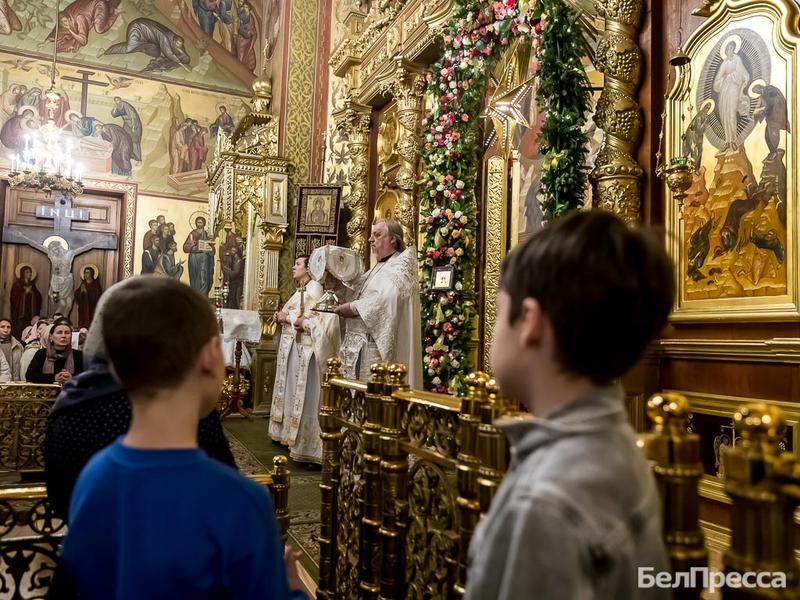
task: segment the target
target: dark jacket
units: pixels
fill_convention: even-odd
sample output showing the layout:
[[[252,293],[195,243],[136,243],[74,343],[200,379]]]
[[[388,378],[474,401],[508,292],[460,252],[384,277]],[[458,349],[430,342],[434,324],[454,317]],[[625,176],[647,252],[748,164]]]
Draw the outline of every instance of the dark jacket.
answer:
[[[30,383],[51,384],[55,383],[55,375],[65,368],[66,357],[57,359],[54,365],[54,373],[48,374],[42,373],[47,353],[46,349],[42,348],[35,353],[26,371],[26,381]],[[83,356],[81,351],[73,350],[74,371],[73,375],[78,375],[84,370],[83,365]]]
[[[125,392],[113,378],[104,362],[94,359],[88,370],[66,383],[49,416],[44,445],[45,475],[49,501],[56,515],[63,518],[67,517],[71,493],[78,476],[85,465],[93,455],[127,432],[131,419],[131,408]],[[223,430],[218,412],[214,411],[199,422],[198,433],[199,446],[211,457],[236,469],[236,464]]]

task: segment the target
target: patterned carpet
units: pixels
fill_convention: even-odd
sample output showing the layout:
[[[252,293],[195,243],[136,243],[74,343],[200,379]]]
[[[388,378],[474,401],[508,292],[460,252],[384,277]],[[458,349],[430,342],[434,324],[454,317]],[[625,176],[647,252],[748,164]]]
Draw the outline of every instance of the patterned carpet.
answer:
[[[290,522],[289,536],[291,545],[303,552],[301,562],[306,570],[316,581],[319,574],[319,542],[321,497],[319,487],[321,472],[318,466],[302,464],[289,459],[289,468],[291,475],[289,498]],[[257,417],[246,419],[228,417],[223,423],[230,442],[232,451],[241,471],[245,474],[257,474],[271,471],[273,457],[280,454],[288,456],[288,449],[272,442],[267,433],[267,419]]]

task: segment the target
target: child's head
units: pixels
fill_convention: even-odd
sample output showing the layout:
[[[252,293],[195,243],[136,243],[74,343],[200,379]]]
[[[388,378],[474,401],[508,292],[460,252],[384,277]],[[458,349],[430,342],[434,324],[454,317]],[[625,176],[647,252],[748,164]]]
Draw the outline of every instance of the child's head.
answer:
[[[215,406],[224,374],[224,367],[217,323],[210,303],[193,289],[171,278],[143,276],[128,280],[107,299],[101,318],[101,324],[107,357],[117,378],[126,389],[134,402],[150,399],[159,392],[187,385],[191,386],[190,401],[199,401],[201,416],[206,415]]]
[[[492,356],[492,369],[505,392],[519,400],[525,400],[529,378],[543,375],[531,372],[539,365],[550,364],[560,373],[574,379],[582,378],[597,386],[608,384],[628,371],[635,363],[646,346],[663,328],[672,305],[675,290],[672,265],[661,243],[651,232],[639,227],[631,229],[613,214],[599,210],[577,212],[552,223],[507,256],[503,265]]]

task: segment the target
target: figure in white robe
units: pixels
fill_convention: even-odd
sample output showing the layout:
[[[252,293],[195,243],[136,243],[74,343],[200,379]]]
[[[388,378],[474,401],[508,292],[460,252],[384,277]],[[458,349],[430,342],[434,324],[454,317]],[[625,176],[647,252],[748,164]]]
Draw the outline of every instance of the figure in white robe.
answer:
[[[321,433],[319,423],[319,409],[322,377],[328,358],[335,356],[339,346],[339,320],[334,314],[314,313],[312,309],[323,295],[322,286],[309,278],[307,267],[308,257],[299,257],[293,268],[293,276],[299,283],[304,284],[301,310],[301,293],[299,289],[275,316],[276,321],[281,323],[281,330],[272,403],[270,412],[269,435],[275,441],[288,446],[293,461],[321,463],[322,455]]]
[[[750,74],[736,50],[736,43],[732,41],[726,45],[725,58],[719,67],[713,82],[713,89],[718,95],[718,111],[724,134],[725,149],[737,150],[739,145],[738,120],[740,116],[748,115],[750,108],[750,99],[745,92],[750,81]]]
[[[404,248],[402,225],[394,219],[382,219],[373,224],[370,244],[377,261],[374,267],[352,282],[344,282],[351,290],[348,302],[337,309],[338,314],[346,319],[346,332],[339,354],[345,376],[365,380],[369,378],[371,365],[377,362],[406,364],[408,371],[408,384],[413,388],[422,389],[423,383],[418,268],[415,248]]]

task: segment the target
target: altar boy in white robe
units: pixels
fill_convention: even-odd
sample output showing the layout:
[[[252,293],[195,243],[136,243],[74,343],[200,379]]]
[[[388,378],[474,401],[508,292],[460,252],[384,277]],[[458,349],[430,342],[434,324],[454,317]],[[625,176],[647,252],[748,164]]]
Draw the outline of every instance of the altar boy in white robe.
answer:
[[[282,322],[281,338],[269,430],[271,438],[290,447],[290,457],[295,461],[321,463],[322,453],[319,419],[319,408],[322,376],[328,359],[336,355],[340,342],[339,319],[335,314],[314,312],[313,308],[323,294],[321,285],[309,277],[307,256],[298,258],[293,269],[293,278],[304,286],[303,311],[300,310],[300,291],[296,292],[276,317],[276,321]]]
[[[418,264],[415,247],[406,248],[402,225],[394,219],[380,219],[373,224],[369,241],[376,263],[371,269],[352,282],[345,282],[351,290],[349,302],[339,306],[336,313],[346,319],[346,333],[339,353],[345,376],[365,380],[369,378],[371,365],[376,362],[402,363],[408,366],[408,382],[411,387],[421,389],[423,384]]]

